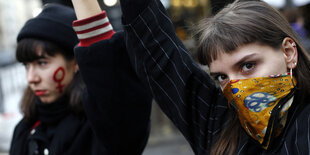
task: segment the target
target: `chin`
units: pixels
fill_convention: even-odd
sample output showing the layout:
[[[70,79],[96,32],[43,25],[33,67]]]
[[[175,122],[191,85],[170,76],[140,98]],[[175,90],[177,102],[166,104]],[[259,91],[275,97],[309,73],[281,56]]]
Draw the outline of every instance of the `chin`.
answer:
[[[51,103],[55,101],[55,99],[48,98],[44,97],[40,97],[40,99],[42,103],[47,104]]]

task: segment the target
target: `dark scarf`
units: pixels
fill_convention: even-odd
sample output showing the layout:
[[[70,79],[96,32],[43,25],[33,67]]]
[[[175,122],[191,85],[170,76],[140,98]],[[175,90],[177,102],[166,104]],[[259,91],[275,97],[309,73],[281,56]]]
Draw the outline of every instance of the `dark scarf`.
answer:
[[[37,151],[39,155],[44,154],[44,150],[48,150],[49,155],[58,155],[82,153],[83,152],[89,154],[86,152],[97,152],[94,154],[102,154],[102,153],[94,139],[94,136],[84,115],[80,116],[75,115],[71,113],[68,107],[68,101],[66,98],[62,98],[51,104],[45,104],[41,103],[39,99],[35,100],[38,121],[35,123],[28,123],[23,120],[16,126],[11,146],[10,155],[34,155]],[[36,126],[33,125],[39,122],[41,122]],[[85,145],[86,142],[89,145]]]
[[[45,104],[41,102],[39,98],[36,98],[35,101],[36,108],[38,120],[42,122],[40,123],[47,125],[47,126],[51,126],[55,125],[61,121],[61,119],[62,119],[69,114],[68,99],[68,97],[63,97],[54,102],[49,104]]]
[[[52,103],[46,104],[42,103],[39,98],[35,98],[35,103],[37,116],[38,120],[37,121],[31,128],[30,134],[28,138],[29,143],[28,144],[28,155],[40,154],[44,154],[44,150],[46,153],[46,150],[50,150],[50,144],[53,140],[54,139],[54,135],[57,129],[59,123],[69,114],[67,98],[65,97],[61,97],[61,98]]]

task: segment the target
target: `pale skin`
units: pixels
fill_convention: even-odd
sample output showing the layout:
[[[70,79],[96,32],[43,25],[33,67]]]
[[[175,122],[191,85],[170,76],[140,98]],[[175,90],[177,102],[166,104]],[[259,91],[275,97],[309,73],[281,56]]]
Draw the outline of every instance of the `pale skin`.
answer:
[[[223,89],[230,80],[241,79],[245,79],[249,78],[266,76],[271,75],[287,73],[292,69],[296,68],[297,62],[298,61],[296,44],[291,38],[287,37],[283,41],[281,48],[275,49],[269,46],[254,43],[245,45],[238,48],[230,53],[219,53],[218,58],[210,63],[210,74],[220,85]]]
[[[72,1],[76,15],[78,20],[84,19],[95,15],[101,13],[102,11],[97,1],[98,0],[72,0]]]
[[[31,89],[40,100],[44,103],[50,103],[55,101],[61,97],[64,93],[64,91],[67,87],[69,83],[73,80],[74,76],[74,72],[79,68],[74,60],[70,61],[65,60],[65,58],[60,54],[55,54],[54,56],[50,56],[46,54],[42,54],[43,57],[37,60],[31,62],[25,63],[26,71],[26,75],[28,84]],[[43,53],[39,50],[38,53],[40,55]]]

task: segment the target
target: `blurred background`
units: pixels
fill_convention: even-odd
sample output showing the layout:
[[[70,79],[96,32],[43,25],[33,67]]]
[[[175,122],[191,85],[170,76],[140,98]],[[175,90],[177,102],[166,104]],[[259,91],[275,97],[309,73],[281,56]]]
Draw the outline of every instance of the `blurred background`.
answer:
[[[20,29],[27,20],[39,14],[45,4],[50,3],[59,3],[72,7],[71,0],[0,0],[0,155],[6,155],[9,149],[11,137],[15,126],[22,116],[19,111],[19,106],[22,93],[27,84],[25,76],[25,71],[23,66],[15,61],[15,57],[16,37]],[[193,28],[201,19],[211,16],[217,12],[224,6],[234,0],[161,0],[171,17],[178,35],[190,51],[195,51],[195,39],[191,34]],[[175,127],[171,123],[161,111],[157,105],[153,103],[152,116],[152,124],[151,135],[147,146],[144,155],[156,155],[160,154],[175,155],[188,155],[193,154],[188,144]],[[291,24],[293,28],[299,36],[307,49],[310,51],[309,30],[310,32],[310,0],[264,0],[281,11]],[[119,0],[97,0],[102,8],[107,11],[111,23],[116,31],[122,29],[121,20],[121,13]]]

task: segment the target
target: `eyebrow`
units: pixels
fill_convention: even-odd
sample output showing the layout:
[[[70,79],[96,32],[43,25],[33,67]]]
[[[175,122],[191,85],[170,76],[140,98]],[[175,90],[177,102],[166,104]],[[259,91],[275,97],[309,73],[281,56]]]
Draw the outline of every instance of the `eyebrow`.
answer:
[[[47,59],[47,57],[43,54],[39,56],[34,60],[36,61],[42,59]]]
[[[47,58],[46,54],[42,54],[40,55],[39,55],[34,59],[31,61],[37,61],[41,59],[47,59]]]
[[[214,77],[220,74],[224,74],[220,72],[210,72],[210,76]]]
[[[256,56],[258,54],[254,53],[252,54],[248,54],[250,55],[245,56],[232,66],[239,66],[245,62],[246,60],[251,58],[252,57]]]
[[[242,58],[236,63],[233,65],[234,67],[239,66],[245,62],[246,60],[251,58],[252,57],[256,56],[258,54],[254,53],[252,54],[247,55]],[[224,74],[221,72],[210,72],[210,75],[214,77],[220,74]]]
[[[41,55],[37,58],[39,59],[43,59],[48,58],[44,55]]]

